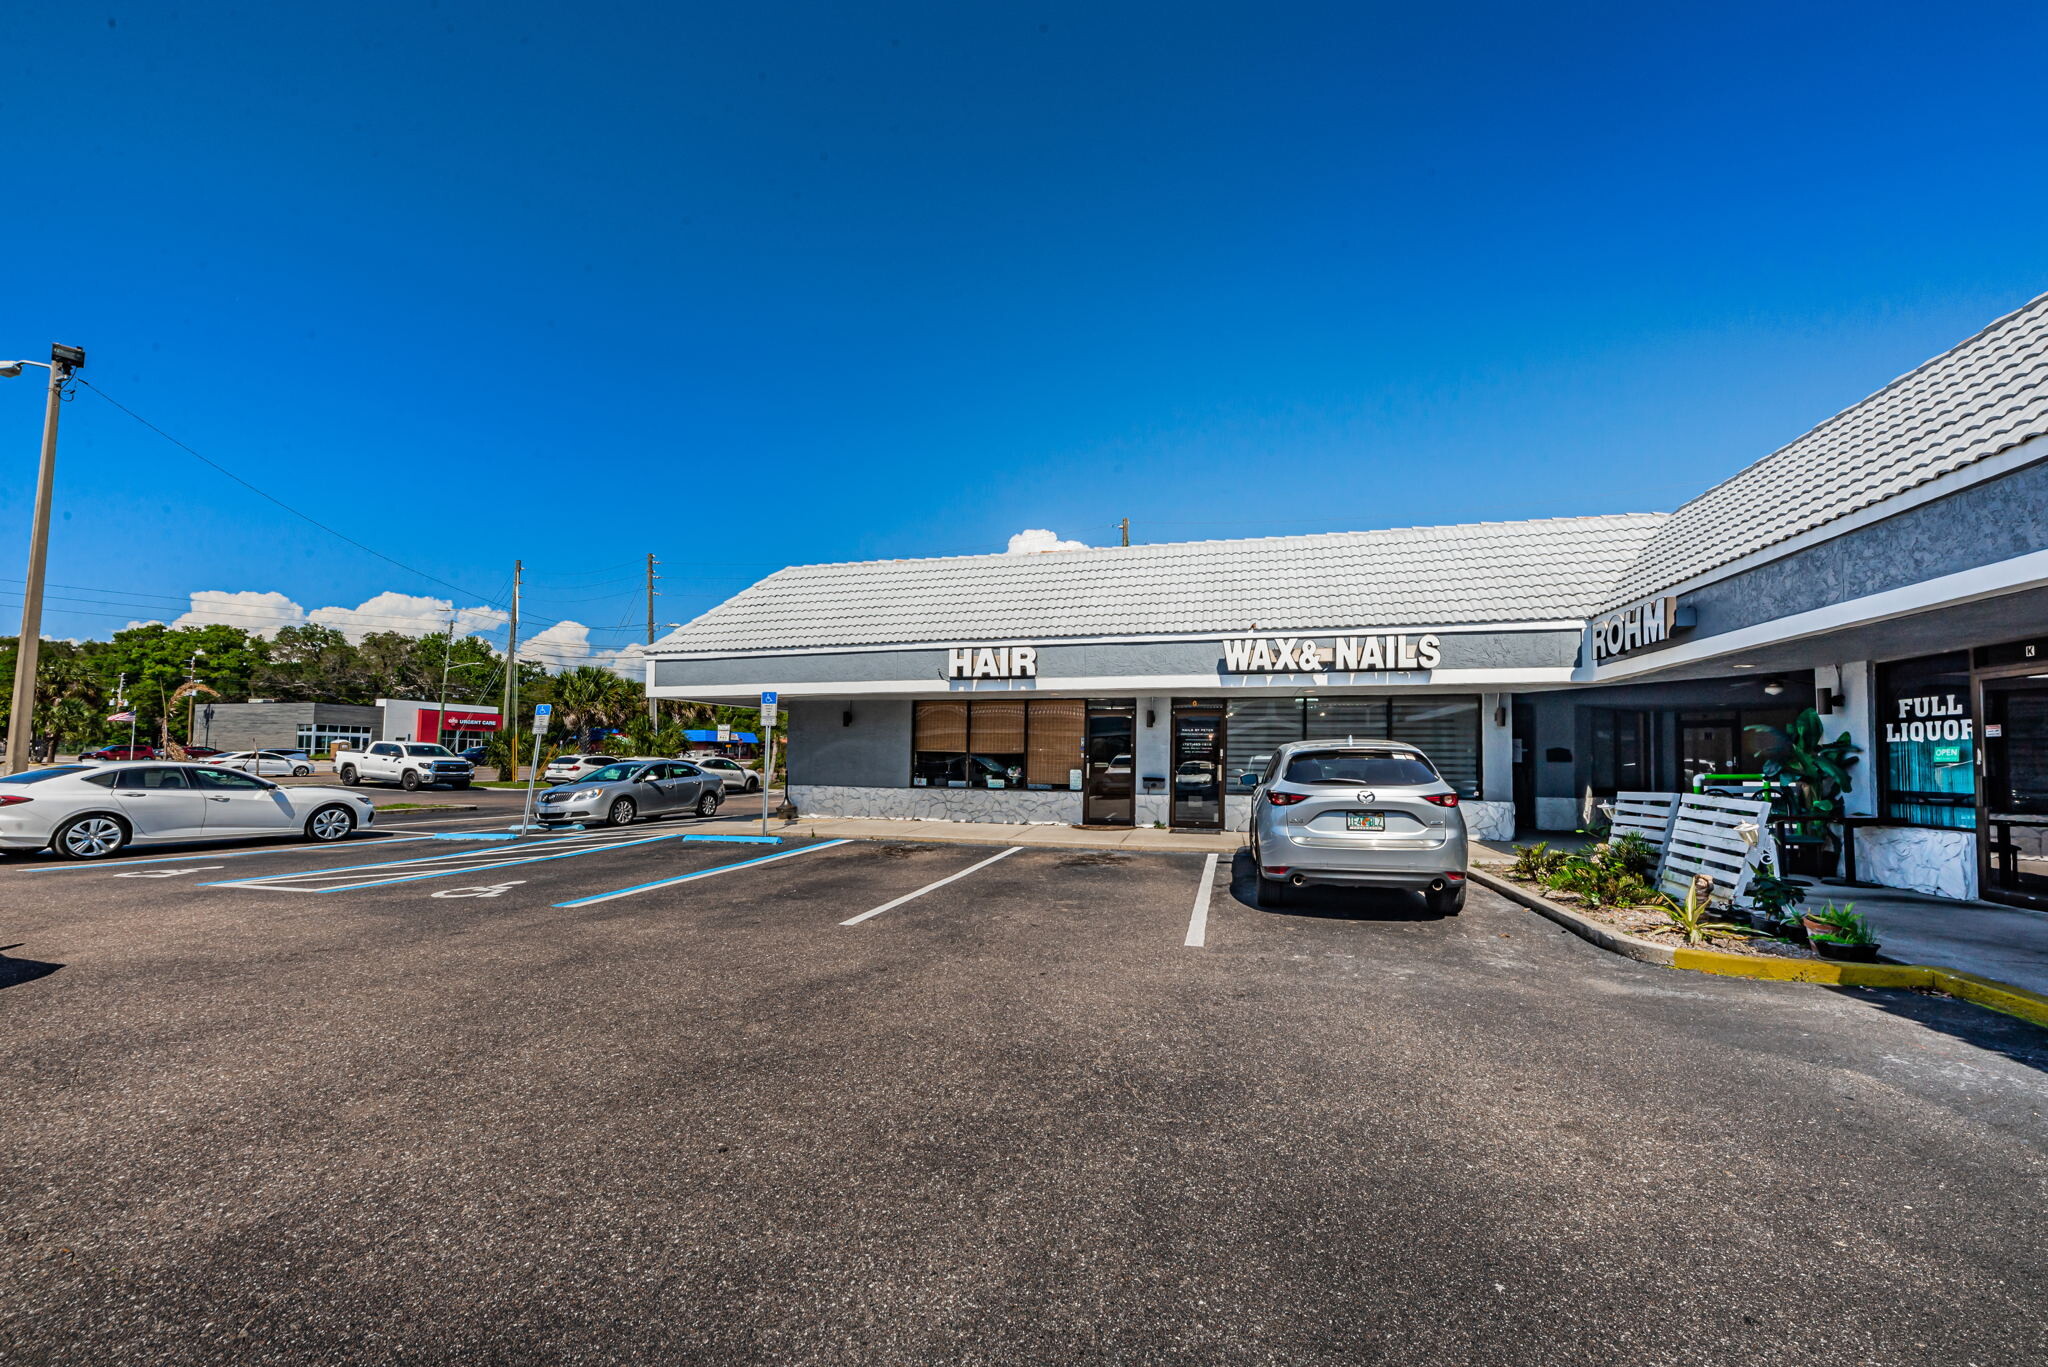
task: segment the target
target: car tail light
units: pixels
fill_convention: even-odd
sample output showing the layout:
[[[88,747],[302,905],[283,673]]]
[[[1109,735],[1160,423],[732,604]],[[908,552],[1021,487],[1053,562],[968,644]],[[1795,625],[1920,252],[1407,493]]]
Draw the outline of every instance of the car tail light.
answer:
[[[1456,793],[1449,794],[1423,794],[1424,800],[1441,807],[1454,808],[1459,805],[1460,799]]]
[[[0,806],[7,806],[30,802],[33,798],[17,795],[5,795],[0,797]]]
[[[1308,795],[1297,793],[1288,793],[1269,789],[1266,795],[1267,801],[1273,805],[1280,806],[1293,805],[1305,801]]]
[[[1446,880],[1453,883],[1465,881],[1467,876],[1465,872],[1460,870],[1447,871],[1443,876]]]

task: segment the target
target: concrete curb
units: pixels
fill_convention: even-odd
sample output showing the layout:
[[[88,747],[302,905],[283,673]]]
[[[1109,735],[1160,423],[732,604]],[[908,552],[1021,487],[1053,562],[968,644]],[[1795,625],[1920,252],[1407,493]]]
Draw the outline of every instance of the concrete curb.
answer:
[[[1668,946],[1612,929],[1490,872],[1473,867],[1468,876],[1490,890],[1541,915],[1601,948],[1643,962],[1724,976],[1839,986],[1934,989],[2048,1029],[2048,996],[1976,974],[1929,965],[1844,963],[1830,960],[1804,960],[1765,955],[1739,955],[1703,949]]]

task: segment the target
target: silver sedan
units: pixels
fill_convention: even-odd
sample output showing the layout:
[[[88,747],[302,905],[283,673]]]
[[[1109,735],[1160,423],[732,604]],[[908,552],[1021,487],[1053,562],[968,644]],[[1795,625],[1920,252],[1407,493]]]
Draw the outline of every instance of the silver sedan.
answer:
[[[107,764],[50,766],[0,778],[0,850],[48,849],[69,860],[106,858],[131,845],[299,835],[322,842],[339,840],[372,823],[375,811],[369,798],[346,790],[307,786],[283,787],[251,774],[202,763],[131,762]]]
[[[576,781],[547,789],[537,799],[534,818],[543,825],[586,824],[629,825],[642,818],[694,813],[705,818],[716,814],[723,800],[723,785],[719,778],[689,762],[651,759],[619,761],[597,770]]]

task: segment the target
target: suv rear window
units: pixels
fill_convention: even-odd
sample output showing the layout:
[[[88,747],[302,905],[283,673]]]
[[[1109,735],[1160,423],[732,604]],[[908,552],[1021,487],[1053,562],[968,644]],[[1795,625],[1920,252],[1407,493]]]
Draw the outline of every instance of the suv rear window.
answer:
[[[1298,752],[1290,758],[1284,778],[1287,783],[1306,785],[1430,786],[1441,781],[1435,771],[1420,757],[1371,752],[1330,750]]]

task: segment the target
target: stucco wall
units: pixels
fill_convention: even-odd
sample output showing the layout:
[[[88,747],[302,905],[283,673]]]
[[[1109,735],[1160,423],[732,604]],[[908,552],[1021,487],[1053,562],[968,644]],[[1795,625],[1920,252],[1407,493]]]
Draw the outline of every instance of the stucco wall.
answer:
[[[968,681],[946,681],[946,650],[936,647],[925,649],[770,655],[704,660],[655,660],[653,678],[663,690],[765,683],[812,685],[828,696],[831,684],[891,681],[928,681],[933,689],[972,688]],[[1036,689],[1057,690],[1062,678],[1213,675],[1219,689],[1255,685],[1311,686],[1309,676],[1247,676],[1224,672],[1221,645],[1213,641],[1039,645]],[[1576,663],[1582,635],[1575,631],[1455,632],[1440,636],[1441,669],[1496,668],[1569,668]],[[1398,675],[1357,675],[1361,685],[1427,677],[1427,670]],[[1013,689],[1012,681],[981,681],[977,692]],[[1321,632],[1318,639],[1353,633]],[[1020,681],[1028,689],[1035,681]]]
[[[1691,641],[2034,552],[2048,545],[2048,459],[1996,479],[1976,485],[1684,594],[1682,602],[1697,612],[1697,626],[1672,641]]]
[[[796,701],[789,704],[788,761],[793,783],[808,785],[909,788],[911,756],[913,704],[906,700],[861,700],[846,703]],[[851,727],[844,723],[848,711],[854,716]]]
[[[1979,895],[1975,832],[1940,828],[1876,826],[1856,830],[1858,876],[1870,882],[1949,898],[1971,899]]]

